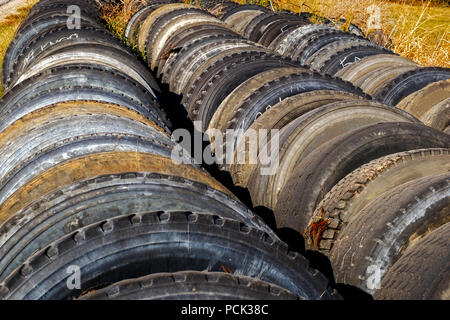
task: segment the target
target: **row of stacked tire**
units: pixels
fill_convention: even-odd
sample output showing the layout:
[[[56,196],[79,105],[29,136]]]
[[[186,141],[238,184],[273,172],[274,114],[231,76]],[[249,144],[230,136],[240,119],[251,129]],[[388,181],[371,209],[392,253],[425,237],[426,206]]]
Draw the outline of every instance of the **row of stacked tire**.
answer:
[[[319,250],[329,257],[336,282],[355,286],[378,298],[392,299],[405,298],[415,299],[448,298],[450,178],[450,135],[425,125],[413,115],[395,106],[399,102],[433,114],[440,124],[439,129],[448,131],[449,69],[420,67],[359,36],[355,27],[346,33],[331,25],[313,25],[306,15],[270,12],[258,6],[242,6],[232,3],[202,2],[203,9],[188,4],[157,1],[142,6],[128,22],[124,36],[145,55],[149,67],[170,91],[181,96],[181,103],[191,120],[201,122],[201,130],[209,134],[213,129],[225,133],[232,128],[244,133],[233,137],[232,146],[246,145],[244,155],[235,151],[234,158],[249,159],[249,144],[245,134],[251,130],[279,129],[279,166],[273,175],[261,175],[262,164],[227,164],[219,159],[220,169],[230,172],[235,184],[248,189],[254,205],[273,209],[279,235],[286,237],[296,232],[307,235],[309,249]],[[211,141],[217,158],[226,153],[211,135]],[[372,98],[365,85],[354,86],[364,78],[381,101]],[[350,82],[347,76],[357,74]],[[270,137],[266,136],[266,144],[270,145]]]
[[[203,1],[202,6],[214,14],[241,35],[301,64],[319,72],[335,76],[350,82],[375,99],[385,104],[394,105],[412,114],[428,125],[446,132],[450,132],[450,105],[448,100],[450,88],[447,68],[423,67],[408,59],[395,54],[390,50],[365,38],[361,30],[355,25],[341,21],[333,21],[323,18],[312,20],[321,23],[311,24],[312,15],[305,12],[298,14],[273,12],[264,7],[252,5],[239,5],[235,2]]]
[[[99,16],[98,4],[89,0],[41,0],[31,10],[28,16],[21,24],[4,58],[2,80],[6,92],[0,103],[0,181],[0,296],[4,299],[171,299],[175,298],[194,299],[337,299],[341,296],[329,286],[325,276],[313,269],[303,256],[289,249],[268,226],[209,174],[191,159],[185,157],[180,164],[170,159],[176,143],[170,136],[171,124],[159,102],[160,90],[153,76],[131,51],[105,29]],[[68,28],[67,20],[73,16],[70,5],[76,5],[81,11],[79,28]]]

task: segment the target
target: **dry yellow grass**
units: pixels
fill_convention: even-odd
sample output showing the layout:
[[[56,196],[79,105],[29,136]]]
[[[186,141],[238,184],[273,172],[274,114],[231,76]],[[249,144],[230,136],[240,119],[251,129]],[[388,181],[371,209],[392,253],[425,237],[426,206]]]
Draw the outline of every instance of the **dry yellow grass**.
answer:
[[[262,0],[270,5],[270,3],[276,8],[286,9],[296,12],[312,12],[320,16],[339,19],[344,18],[359,26],[367,34],[371,32],[367,27],[367,23],[371,14],[369,8],[374,5],[379,8],[380,16],[380,25],[383,31],[392,41],[392,50],[397,53],[413,60],[424,66],[435,66],[450,67],[450,7],[447,1],[436,1],[424,0],[412,1],[402,0],[396,1],[376,0]]]
[[[324,17],[340,19],[344,18],[360,26],[366,34],[370,32],[367,27],[367,22],[370,16],[367,8],[374,5],[380,8],[380,24],[384,33],[388,35],[392,41],[392,48],[394,52],[411,59],[425,66],[435,66],[450,67],[450,7],[447,0],[415,0],[411,1],[403,0],[393,1],[383,0],[250,0],[248,2],[257,3],[278,9],[285,9],[297,12],[308,11]],[[121,5],[111,5],[104,8],[103,17],[111,30],[121,38],[125,27],[128,20],[137,9],[135,5],[137,1],[123,0]],[[0,22],[0,69],[3,56],[19,24],[26,16],[30,8],[38,0],[26,0],[16,14],[8,16],[4,21]],[[235,0],[240,3],[246,0]],[[0,86],[0,97],[3,91]]]
[[[17,9],[17,13],[7,16],[4,20],[0,21],[0,73],[1,71],[1,67],[3,60],[4,55],[7,49],[9,44],[13,38],[15,32],[18,27],[23,19],[27,16],[29,11],[33,5],[38,0],[27,0],[22,3],[21,7]],[[0,97],[4,94],[0,83]]]

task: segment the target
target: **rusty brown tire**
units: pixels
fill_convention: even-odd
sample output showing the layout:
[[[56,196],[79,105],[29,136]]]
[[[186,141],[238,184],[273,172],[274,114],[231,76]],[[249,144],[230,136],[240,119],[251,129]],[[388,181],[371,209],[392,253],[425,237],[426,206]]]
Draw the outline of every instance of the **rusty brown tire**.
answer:
[[[254,130],[258,135],[257,141],[259,145],[259,134],[262,134],[261,129],[265,129],[267,134],[265,139],[270,140],[270,130],[280,130],[292,121],[304,114],[315,109],[328,104],[339,101],[348,100],[363,99],[357,95],[343,91],[319,90],[298,94],[283,100],[270,108],[256,119],[244,135],[249,136],[249,130]],[[240,139],[233,157],[235,161],[230,167],[230,173],[232,176],[234,184],[243,187],[247,187],[249,177],[256,164],[244,163],[237,163],[238,156],[237,152],[243,152],[245,159],[249,159],[249,152],[250,148],[248,140]]]
[[[450,148],[450,136],[446,134],[421,124],[404,122],[398,123],[391,123],[387,122],[363,127],[337,137],[315,150],[300,162],[290,175],[290,177],[279,194],[278,201],[274,211],[278,227],[288,227],[302,233],[307,227],[311,217],[320,202],[331,189],[336,184],[349,173],[368,162],[381,157],[398,152],[424,148]]]
[[[281,191],[298,165],[309,155],[332,139],[369,125],[386,122],[400,122],[419,123],[419,121],[404,111],[375,102],[360,99],[335,102],[310,111],[294,120],[280,131],[278,161],[278,165],[272,175],[261,175],[264,166],[263,161],[259,161],[250,175],[248,186],[254,205],[265,206],[271,209],[275,208]]]
[[[421,178],[399,185],[395,188],[387,191],[376,198],[361,211],[347,226],[334,246],[330,254],[330,259],[336,282],[355,286],[370,294],[374,293],[384,275],[408,249],[427,234],[450,221],[450,173]]]
[[[399,259],[385,274],[381,281],[380,288],[375,291],[374,295],[374,299],[379,300],[450,300],[448,289],[450,280],[448,272],[450,268],[450,223],[447,223],[428,234],[417,243],[407,249]]]
[[[327,229],[320,235],[320,240],[316,247],[311,240],[308,246],[312,249],[319,249],[327,255],[339,237],[341,231],[373,200],[383,193],[394,188],[399,185],[423,177],[450,172],[450,149],[420,149],[390,155],[374,160],[353,171],[335,185],[319,204],[310,222],[310,225],[327,219]]]

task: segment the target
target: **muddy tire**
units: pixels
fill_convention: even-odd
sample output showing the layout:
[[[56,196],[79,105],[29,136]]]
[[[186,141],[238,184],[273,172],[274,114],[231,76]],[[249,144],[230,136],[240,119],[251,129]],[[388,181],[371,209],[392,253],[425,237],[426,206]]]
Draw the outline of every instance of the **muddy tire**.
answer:
[[[420,119],[423,123],[431,127],[448,133],[446,130],[450,127],[450,97],[433,107],[423,115]]]

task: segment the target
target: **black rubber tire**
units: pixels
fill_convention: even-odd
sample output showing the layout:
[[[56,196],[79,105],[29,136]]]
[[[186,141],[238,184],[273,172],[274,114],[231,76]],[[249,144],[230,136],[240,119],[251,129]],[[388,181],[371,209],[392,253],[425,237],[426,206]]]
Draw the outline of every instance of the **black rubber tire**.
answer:
[[[385,66],[375,71],[368,73],[364,77],[360,78],[361,82],[359,86],[363,91],[372,96],[379,88],[383,87],[394,79],[401,75],[416,69],[418,68],[418,66],[412,65],[397,66]]]
[[[305,39],[298,48],[293,51],[290,56],[295,60],[299,61],[301,64],[305,64],[309,57],[322,48],[327,45],[336,41],[341,41],[345,39],[354,39],[358,37],[350,33],[346,33],[339,30],[335,30],[337,31],[331,32],[314,33]]]
[[[264,13],[263,11],[259,10],[255,10],[251,9],[253,10],[244,10],[236,13],[229,16],[224,20],[222,21],[225,23],[229,26],[235,31],[240,34],[243,34],[243,32],[247,26],[251,23],[256,16],[263,15]]]
[[[75,137],[111,133],[142,136],[154,140],[171,147],[175,146],[170,138],[156,128],[155,124],[136,113],[123,107],[92,102],[70,102],[50,106],[30,113],[7,127],[0,135],[0,163],[2,163],[2,170],[0,174],[0,189],[11,174],[13,170],[17,170],[27,162],[33,161],[33,157],[53,146],[70,140]]]
[[[386,272],[381,282],[381,288],[374,293],[374,299],[379,300],[449,300],[448,288],[450,279],[448,273],[450,266],[450,223],[447,223],[427,235],[416,244],[410,248],[408,248],[395,264]]]
[[[135,279],[124,280],[88,294],[81,296],[80,300],[191,300],[292,300],[297,300],[298,298],[290,292],[279,287],[253,278],[221,272],[212,272],[184,271],[175,273],[163,273],[150,275]]]
[[[233,116],[228,123],[227,129],[234,129],[239,128],[246,131],[256,119],[258,115],[263,114],[268,107],[274,105],[284,99],[300,93],[308,92],[318,90],[324,90],[345,91],[359,96],[366,97],[362,91],[349,83],[336,78],[332,78],[328,76],[314,73],[304,72],[303,73],[286,76],[264,84],[255,92],[244,101],[241,106]]]
[[[450,68],[424,67],[403,74],[381,88],[374,93],[373,97],[382,102],[389,105],[395,105],[404,98],[412,93],[417,91],[432,83],[450,78]]]
[[[160,134],[157,140],[152,137],[147,137],[134,134],[122,134],[118,128],[116,132],[111,130],[111,132],[79,136],[61,141],[59,141],[33,154],[28,158],[19,162],[3,176],[0,182],[0,206],[8,199],[19,189],[33,179],[51,168],[59,166],[71,160],[82,158],[88,155],[113,152],[118,149],[125,152],[137,152],[154,154],[169,158],[171,157],[171,148],[173,144],[169,145],[164,143]],[[149,131],[149,136],[154,132]]]
[[[240,5],[227,10],[225,14],[221,15],[220,19],[222,20],[226,20],[231,15],[240,11],[249,10],[258,10],[264,12],[270,12],[270,10],[264,7],[259,5],[245,4],[244,5]]]
[[[391,54],[383,54],[379,55],[375,55],[364,58],[360,61],[356,63],[343,68],[339,72],[335,74],[336,77],[340,77],[344,80],[352,82],[356,86],[360,86],[363,81],[362,79],[366,77],[368,73],[369,74],[387,66],[396,66],[401,67],[406,65],[413,66],[418,66],[417,64],[410,60],[406,58]]]
[[[303,50],[311,45],[311,39],[315,39],[317,37],[325,35],[339,33],[343,33],[342,31],[332,28],[326,27],[322,25],[306,25],[305,28],[300,28],[290,36],[281,41],[278,45],[280,50],[283,50],[284,54],[282,55],[288,56],[296,60],[298,60],[294,58],[299,55]],[[300,34],[296,35],[297,32],[300,32]],[[290,42],[290,46],[286,44]]]
[[[74,42],[73,44],[65,46],[58,50],[52,50],[51,54],[47,54],[37,57],[24,73],[13,76],[12,81],[14,85],[32,76],[42,72],[47,69],[69,64],[81,63],[86,64],[104,65],[110,68],[127,75],[132,79],[137,82],[156,97],[161,96],[161,91],[156,81],[146,66],[131,53],[123,50],[116,47],[103,44],[91,44]]]
[[[14,75],[12,74],[8,75],[9,84],[15,78],[23,73],[28,69],[30,65],[34,64],[36,60],[41,58],[51,56],[53,52],[63,49],[64,47],[76,44],[102,44],[106,46],[113,47],[123,52],[124,56],[132,54],[119,40],[113,37],[110,33],[103,29],[91,28],[87,28],[79,30],[70,30],[65,26],[61,26],[45,32],[40,33],[38,37],[34,38],[21,52],[16,58],[14,62]],[[158,84],[154,83],[153,86],[156,85],[156,89]]]
[[[450,79],[442,80],[443,81],[434,82],[419,90],[409,95],[400,101],[396,106],[414,115],[419,118],[425,117],[425,114],[431,110],[435,106],[441,103],[445,100],[450,98]],[[443,117],[442,120],[444,122],[450,118],[448,117]]]
[[[282,67],[280,68],[273,68],[255,75],[245,81],[233,90],[221,103],[215,112],[208,126],[208,129],[217,129],[224,133],[232,117],[241,107],[244,101],[245,101],[254,93],[260,90],[265,84],[289,75],[309,72],[304,68]]]
[[[57,29],[63,27],[67,28],[67,15],[53,14],[45,19],[43,18],[34,23],[25,25],[22,30],[17,30],[4,55],[2,65],[2,71],[1,75],[2,79],[2,85],[4,89],[8,89],[12,81],[10,77],[17,74],[17,68],[15,67],[18,63],[19,57],[25,55],[24,51],[28,48],[33,39],[39,38],[41,34],[47,32],[52,29]],[[93,21],[83,19],[82,24],[83,28],[87,27],[100,29],[101,28],[100,24]]]
[[[212,58],[216,55],[218,55],[227,50],[240,47],[239,48],[250,50],[254,47],[253,43],[247,40],[239,38],[234,35],[226,35],[221,36],[212,35],[186,45],[174,56],[166,64],[166,68],[164,68],[163,73],[162,82],[168,83],[171,91],[178,94],[186,94],[190,88],[186,86],[195,73],[199,69]]]
[[[263,33],[266,29],[268,27],[273,23],[281,20],[284,19],[277,14],[275,13],[267,13],[266,17],[261,17],[261,19],[255,19],[255,22],[257,22],[257,24],[253,24],[253,23],[248,26],[249,31],[245,30],[244,36],[250,40],[256,42],[260,39]]]
[[[41,16],[44,16],[49,13],[68,15],[67,10],[70,5],[76,5],[80,10],[80,18],[84,16],[82,19],[88,18],[88,20],[92,19],[102,24],[102,21],[100,16],[100,12],[95,8],[90,5],[88,1],[78,0],[63,1],[59,0],[57,1],[46,1],[44,2],[40,1],[33,6],[28,13],[27,17],[22,21],[19,27],[19,30],[31,23],[34,23],[41,19]]]
[[[147,54],[147,61],[152,69],[155,65],[155,59],[165,47],[164,42],[160,43],[156,40],[160,40],[160,34],[167,34],[166,29],[171,30],[169,27],[174,21],[179,23],[181,20],[185,26],[198,22],[209,23],[220,23],[220,20],[219,20],[208,13],[202,10],[195,8],[191,8],[189,9],[181,9],[172,11],[163,15],[156,19],[152,25],[145,42],[145,47]],[[181,29],[183,26],[179,26]]]
[[[322,199],[331,189],[337,183],[348,174],[362,165],[380,157],[398,152],[424,148],[450,148],[450,136],[444,133],[420,124],[406,123],[382,123],[361,128],[344,135],[337,137],[314,151],[301,161],[292,173],[288,181],[280,192],[277,204],[274,210],[278,227],[287,227],[292,228],[302,233],[308,225],[313,213]]]
[[[254,205],[262,205],[273,210],[278,200],[280,191],[287,182],[295,168],[310,154],[334,138],[351,132],[365,126],[388,122],[401,122],[420,123],[417,119],[402,110],[375,102],[360,99],[335,102],[315,109],[294,120],[283,128],[279,134],[278,162],[270,175],[261,175],[262,169],[268,166],[263,161],[259,161],[255,167],[250,177],[248,186]],[[266,147],[260,147],[263,151]]]
[[[345,228],[331,250],[330,259],[336,282],[353,285],[368,293],[373,294],[385,272],[402,256],[405,250],[431,231],[450,221],[450,173],[439,175],[431,176],[411,181],[386,192],[375,199],[362,210]],[[370,276],[376,267],[379,278],[370,283]]]
[[[260,129],[266,129],[268,134],[271,129],[280,130],[294,120],[306,113],[322,106],[339,101],[358,99],[358,96],[350,93],[324,90],[317,90],[296,95],[285,99],[271,107],[253,122],[249,129],[255,130],[255,132],[260,132]],[[249,177],[255,165],[249,164],[230,164],[230,171],[234,184],[243,187],[247,187]],[[248,154],[250,149],[247,142],[240,140],[236,150],[245,150],[244,153]],[[237,151],[236,151],[233,159],[237,159]],[[245,147],[239,146],[240,143],[245,143]],[[267,134],[266,138],[269,139],[271,137]]]
[[[150,64],[152,60],[152,53],[153,45],[154,41],[157,36],[172,19],[176,19],[178,17],[185,17],[187,22],[193,17],[208,17],[213,18],[210,14],[200,9],[196,8],[192,8],[181,8],[172,10],[168,12],[163,13],[155,17],[152,23],[149,25],[147,30],[142,29],[139,33],[139,37],[138,46],[141,51],[146,51],[148,58],[147,60]],[[162,6],[153,12],[152,15],[155,14],[155,15],[166,8],[166,6]],[[147,35],[144,41],[143,35]],[[143,24],[143,29],[145,26]],[[144,42],[141,42],[142,39]]]
[[[340,233],[353,218],[372,200],[383,193],[409,181],[432,175],[450,172],[450,149],[420,149],[390,155],[376,159],[351,172],[331,189],[317,207],[310,223],[328,219],[327,229],[322,233],[316,248],[309,242],[310,249],[319,249],[327,255]]]
[[[94,1],[86,0],[58,0],[52,1],[54,0],[40,0],[30,9],[29,16],[37,15],[48,10],[48,8],[55,7],[65,11],[68,5],[72,5],[72,4],[80,6],[80,10],[82,8],[87,10],[92,13],[97,13],[97,7]]]
[[[287,30],[293,27],[297,27],[308,24],[308,21],[303,20],[299,17],[293,16],[288,19],[284,19],[270,25],[262,34],[258,41],[262,46],[268,47],[274,39]]]
[[[302,48],[307,42],[311,38],[316,36],[325,34],[334,33],[338,31],[337,29],[321,24],[317,25],[313,24],[312,26],[311,24],[298,28],[291,34],[280,42],[276,48],[277,52],[283,52],[283,56],[293,57],[296,51]]]
[[[273,16],[274,14],[270,12],[266,13],[263,13],[253,18],[242,31],[241,34],[248,39],[249,39],[249,36],[260,22],[261,20],[265,19],[270,16]]]
[[[321,72],[326,73],[331,75],[335,75],[339,70],[350,64],[352,64],[367,56],[381,54],[387,54],[392,52],[383,48],[376,44],[367,41],[367,43],[362,42],[360,44],[345,48],[337,52],[325,61],[314,61],[312,64],[313,69],[315,69]]]
[[[159,3],[154,5],[148,5],[141,9],[135,13],[133,15],[129,20],[124,31],[124,36],[131,45],[137,45],[137,39],[142,22],[146,19],[148,15],[159,7],[165,4]]]
[[[166,43],[167,44],[166,49],[162,51],[158,57],[156,57],[157,65],[156,72],[159,79],[162,75],[162,71],[164,68],[166,63],[172,56],[177,54],[184,46],[199,38],[213,34],[220,35],[226,35],[233,36],[237,38],[241,38],[238,34],[231,30],[226,27],[214,24],[197,23],[199,24],[191,25],[184,29],[180,29],[169,38]]]
[[[311,299],[335,299],[340,297],[336,291],[329,288],[327,279],[316,270],[312,269],[308,261],[302,256],[289,250],[286,244],[270,237],[263,232],[249,227],[239,222],[222,218],[216,216],[182,212],[160,212],[118,217],[88,226],[58,240],[48,247],[36,253],[22,266],[9,275],[0,288],[1,297],[5,299],[64,299],[76,296],[91,288],[100,288],[125,279],[139,277],[153,273],[187,271],[220,271],[222,267],[236,274],[252,277],[277,285],[300,297]],[[81,278],[81,290],[69,290],[66,284],[66,268],[70,265],[80,266]]]
[[[52,242],[78,229],[100,221],[122,215],[136,214],[143,211],[154,212],[167,210],[176,211],[189,211],[206,214],[214,214],[242,222],[276,237],[269,227],[256,215],[239,202],[231,198],[226,194],[212,188],[207,185],[180,177],[157,174],[149,172],[128,172],[121,174],[111,174],[93,177],[88,180],[82,180],[47,194],[16,213],[0,226],[1,241],[0,250],[2,257],[0,264],[0,281],[3,279],[35,252],[47,246]]]
[[[0,101],[1,108],[0,113],[0,131],[10,124],[29,112],[50,104],[74,100],[92,100],[122,105],[141,112],[167,131],[170,124],[156,99],[142,86],[125,75],[103,66],[90,65],[86,66],[80,65],[72,66],[68,65],[46,70],[42,73],[27,79],[8,91]]]
[[[225,66],[207,78],[205,76],[201,81],[205,84],[196,88],[198,94],[195,99],[190,98],[192,102],[188,107],[190,119],[202,121],[203,130],[206,130],[213,115],[217,108],[226,96],[230,93],[239,85],[246,80],[260,72],[274,68],[286,66],[289,67],[295,67],[296,63],[292,61],[270,54],[258,52],[256,53],[248,52],[245,54],[239,55],[235,55],[235,62],[224,64]],[[222,76],[226,73],[226,77]]]

